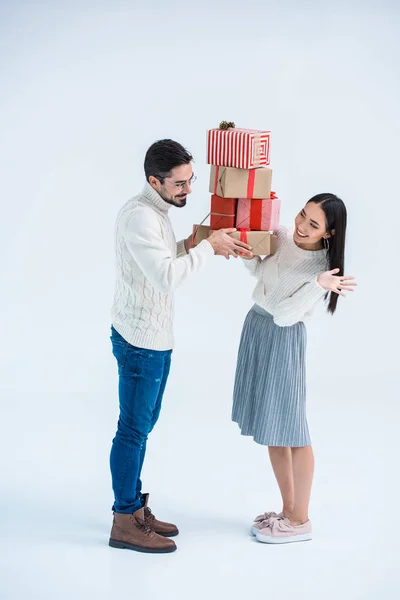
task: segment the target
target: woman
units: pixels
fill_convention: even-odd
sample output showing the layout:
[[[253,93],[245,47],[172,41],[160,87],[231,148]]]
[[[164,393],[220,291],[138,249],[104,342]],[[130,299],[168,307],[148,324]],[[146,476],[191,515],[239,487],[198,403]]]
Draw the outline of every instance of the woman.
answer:
[[[306,329],[303,321],[308,317],[317,303],[325,296],[329,313],[335,312],[339,294],[345,297],[344,291],[352,291],[356,284],[353,277],[344,277],[344,253],[347,215],[344,203],[336,195],[326,193],[311,198],[295,219],[295,230],[291,232],[284,228],[278,229],[278,247],[275,254],[262,260],[258,256],[247,260],[246,265],[258,281],[253,296],[255,304],[246,317],[240,343],[234,389],[232,420],[238,423],[242,434],[252,436],[255,442],[268,446],[271,463],[282,496],[283,506],[281,513],[269,512],[257,516],[251,530],[259,542],[277,543],[311,540],[312,530],[308,512],[314,466],[314,460],[306,417],[305,355],[306,343]]]

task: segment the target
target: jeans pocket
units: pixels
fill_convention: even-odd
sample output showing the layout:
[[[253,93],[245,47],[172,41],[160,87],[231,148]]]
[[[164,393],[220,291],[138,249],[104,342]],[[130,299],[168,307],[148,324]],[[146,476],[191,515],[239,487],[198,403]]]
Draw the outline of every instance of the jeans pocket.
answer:
[[[128,354],[129,346],[128,342],[123,342],[112,340],[112,350],[113,354],[117,361],[118,367],[118,373],[121,374],[125,366],[126,361]]]

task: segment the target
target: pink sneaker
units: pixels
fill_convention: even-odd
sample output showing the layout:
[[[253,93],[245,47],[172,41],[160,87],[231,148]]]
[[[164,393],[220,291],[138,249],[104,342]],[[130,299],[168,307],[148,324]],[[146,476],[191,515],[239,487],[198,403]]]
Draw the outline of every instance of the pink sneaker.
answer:
[[[312,531],[311,520],[301,525],[295,526],[291,525],[290,521],[287,517],[280,516],[265,523],[263,528],[259,529],[256,534],[257,540],[264,543],[275,544],[312,540]]]
[[[267,512],[260,515],[255,518],[252,526],[250,530],[251,534],[255,536],[259,531],[267,526],[269,520],[283,516],[282,513],[276,514],[278,513],[271,511],[273,512]]]

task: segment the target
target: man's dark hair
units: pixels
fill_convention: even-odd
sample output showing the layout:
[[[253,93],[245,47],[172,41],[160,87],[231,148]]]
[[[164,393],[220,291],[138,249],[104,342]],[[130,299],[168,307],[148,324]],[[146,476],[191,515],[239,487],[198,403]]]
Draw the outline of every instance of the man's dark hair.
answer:
[[[144,164],[145,175],[148,182],[151,175],[155,177],[162,183],[165,177],[169,176],[172,169],[178,166],[190,163],[193,159],[192,155],[180,144],[170,139],[163,139],[152,144],[146,153]]]

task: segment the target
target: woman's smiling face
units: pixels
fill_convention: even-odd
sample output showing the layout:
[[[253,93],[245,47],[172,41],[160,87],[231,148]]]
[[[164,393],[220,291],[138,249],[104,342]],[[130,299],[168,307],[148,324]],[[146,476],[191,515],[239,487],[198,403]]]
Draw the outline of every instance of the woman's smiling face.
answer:
[[[323,238],[329,238],[330,236],[326,230],[326,221],[325,214],[320,205],[309,201],[299,213],[295,220],[295,230],[293,235],[294,243],[313,248],[323,247]]]

